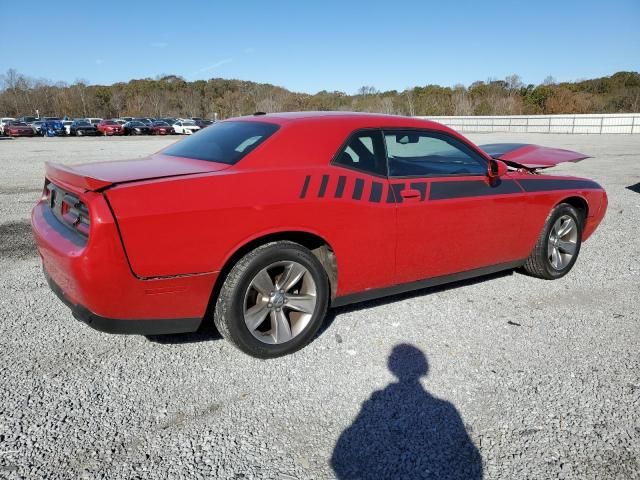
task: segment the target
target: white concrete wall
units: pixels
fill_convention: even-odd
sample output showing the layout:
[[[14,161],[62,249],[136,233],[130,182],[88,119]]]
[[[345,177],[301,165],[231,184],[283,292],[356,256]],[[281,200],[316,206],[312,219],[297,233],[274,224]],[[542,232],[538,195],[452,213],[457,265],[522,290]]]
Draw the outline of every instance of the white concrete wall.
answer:
[[[576,115],[488,116],[421,116],[420,118],[436,121],[444,124],[460,132],[478,133],[485,132],[513,132],[536,133],[612,134],[640,134],[640,113],[633,114],[586,114]]]

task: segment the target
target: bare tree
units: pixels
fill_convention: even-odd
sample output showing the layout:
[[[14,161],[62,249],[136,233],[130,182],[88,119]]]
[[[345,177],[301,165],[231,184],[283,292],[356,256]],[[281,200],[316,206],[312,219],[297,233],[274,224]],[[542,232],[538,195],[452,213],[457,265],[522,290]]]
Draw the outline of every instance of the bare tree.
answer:
[[[415,112],[413,94],[413,89],[406,88],[404,92],[405,97],[407,102],[408,112],[409,116],[415,116]]]

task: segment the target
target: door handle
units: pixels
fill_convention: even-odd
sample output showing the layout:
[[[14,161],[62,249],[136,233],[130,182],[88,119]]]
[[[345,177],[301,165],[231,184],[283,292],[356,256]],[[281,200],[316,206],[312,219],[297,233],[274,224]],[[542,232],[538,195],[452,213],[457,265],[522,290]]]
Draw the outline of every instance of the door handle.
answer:
[[[407,200],[419,200],[421,197],[421,193],[419,190],[413,189],[405,189],[400,192],[400,196],[404,199]]]

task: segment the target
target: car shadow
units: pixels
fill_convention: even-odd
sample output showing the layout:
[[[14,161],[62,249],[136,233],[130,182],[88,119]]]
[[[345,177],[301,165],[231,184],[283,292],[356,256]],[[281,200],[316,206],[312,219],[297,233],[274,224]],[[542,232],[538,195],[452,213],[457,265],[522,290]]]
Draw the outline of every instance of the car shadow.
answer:
[[[432,287],[428,287],[399,294],[392,295],[373,300],[365,301],[334,308],[328,311],[327,316],[320,329],[318,335],[322,335],[325,331],[329,329],[337,317],[342,314],[389,304],[404,300],[431,294],[469,286],[491,280],[513,275],[516,270],[506,270],[491,274],[454,282]]]
[[[625,188],[636,193],[640,193],[640,182],[626,187]]]
[[[454,405],[447,401],[436,397],[423,388],[419,378],[427,376],[429,368],[426,354],[411,344],[402,344],[394,347],[388,359],[388,368],[398,380],[373,394],[363,403],[359,413],[353,422],[340,436],[333,450],[331,464],[337,479],[399,479],[480,480],[483,476],[481,455],[468,434],[462,418]]]
[[[196,332],[175,334],[151,335],[144,336],[151,342],[159,344],[182,344],[206,342],[220,340],[224,339],[223,338],[212,323],[214,322],[203,322],[202,326]]]
[[[325,331],[329,329],[337,317],[341,314],[364,309],[370,308],[424,295],[439,292],[471,285],[489,280],[506,276],[513,274],[514,270],[508,270],[476,278],[454,282],[439,286],[426,288],[373,300],[361,302],[331,309],[328,311],[325,320],[319,330],[317,336],[323,335]],[[149,341],[160,344],[178,344],[195,343],[220,340],[223,338],[214,326],[212,321],[204,321],[198,332],[178,334],[150,335],[145,336]],[[212,318],[211,310],[208,310],[205,318],[208,319]]]

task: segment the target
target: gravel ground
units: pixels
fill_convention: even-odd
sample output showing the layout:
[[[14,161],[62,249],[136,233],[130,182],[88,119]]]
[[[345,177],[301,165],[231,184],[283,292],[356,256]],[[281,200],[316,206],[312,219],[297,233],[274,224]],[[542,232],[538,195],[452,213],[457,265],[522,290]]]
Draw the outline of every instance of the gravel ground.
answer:
[[[238,352],[212,332],[150,338],[101,334],[76,321],[47,288],[30,236],[28,214],[42,188],[44,160],[75,162],[140,157],[159,149],[176,138],[108,138],[0,140],[0,478],[351,478],[354,466],[367,466],[371,478],[538,478],[623,479],[640,478],[640,246],[637,229],[640,224],[640,136],[591,136],[512,134],[470,135],[478,143],[521,141],[575,149],[596,157],[555,170],[597,179],[609,192],[609,211],[601,227],[584,246],[576,266],[566,278],[552,282],[509,273],[334,310],[318,339],[294,356],[263,362]]]

